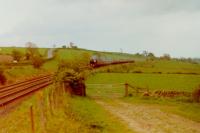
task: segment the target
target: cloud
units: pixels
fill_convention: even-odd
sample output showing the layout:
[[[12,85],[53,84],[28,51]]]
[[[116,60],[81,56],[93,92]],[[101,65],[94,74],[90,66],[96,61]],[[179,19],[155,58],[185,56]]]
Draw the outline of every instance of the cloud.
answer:
[[[32,41],[39,44],[41,46],[51,46],[54,44],[62,45],[72,41],[81,47],[92,49],[103,50],[119,51],[120,48],[127,52],[140,52],[144,50],[148,50],[153,52],[158,55],[165,53],[169,53],[175,56],[189,56],[194,57],[199,56],[200,46],[198,46],[200,41],[199,37],[200,29],[200,16],[200,1],[196,0],[133,0],[62,0],[47,0],[43,1],[39,0],[0,0],[0,30],[0,44],[17,44],[23,46],[28,41]]]

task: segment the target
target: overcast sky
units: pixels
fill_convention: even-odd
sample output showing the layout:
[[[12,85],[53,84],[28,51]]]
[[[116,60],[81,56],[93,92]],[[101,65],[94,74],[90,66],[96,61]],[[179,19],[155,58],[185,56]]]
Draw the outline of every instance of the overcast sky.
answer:
[[[80,47],[90,49],[112,51],[120,51],[120,47],[125,52],[134,53],[143,51],[144,50],[150,51],[159,56],[165,53],[168,53],[176,57],[200,57],[200,0],[0,0],[0,46],[25,46],[26,42],[30,41],[35,43],[42,47],[52,47],[53,43],[59,46],[73,42]]]

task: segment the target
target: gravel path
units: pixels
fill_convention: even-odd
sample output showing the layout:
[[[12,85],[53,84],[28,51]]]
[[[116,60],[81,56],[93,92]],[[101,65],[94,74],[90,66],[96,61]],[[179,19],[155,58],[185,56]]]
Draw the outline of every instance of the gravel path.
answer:
[[[136,105],[127,103],[117,100],[113,100],[112,103],[106,102],[102,100],[96,100],[96,102],[102,106],[111,113],[121,119],[123,123],[127,125],[129,128],[133,130],[133,132],[146,133],[200,133],[200,123],[196,122],[193,121],[180,116],[169,113],[164,112],[159,109],[149,105]]]

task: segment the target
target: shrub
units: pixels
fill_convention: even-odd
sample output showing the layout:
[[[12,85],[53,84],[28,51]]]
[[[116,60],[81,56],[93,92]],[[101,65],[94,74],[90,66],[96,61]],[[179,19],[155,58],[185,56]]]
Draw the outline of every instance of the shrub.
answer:
[[[132,73],[144,73],[140,70],[137,70]]]
[[[65,60],[60,61],[58,69],[56,76],[56,80],[57,86],[62,86],[60,87],[56,87],[59,89],[55,92],[59,92],[61,90],[58,88],[63,88],[64,86],[64,90],[69,93],[67,94],[74,95],[72,94],[83,96],[87,95],[85,93],[85,79],[87,74],[88,76],[89,72],[90,71],[87,71],[88,64],[90,57],[89,59],[89,55],[84,53],[81,57],[83,58],[78,57],[74,60]]]
[[[192,96],[194,102],[200,102],[200,85],[193,91]]]
[[[23,56],[23,54],[19,51],[15,49],[12,51],[12,53],[13,59],[17,61],[21,61],[20,60]]]
[[[43,65],[44,61],[41,56],[37,55],[38,56],[33,56],[31,60],[32,60],[33,67],[35,68],[39,68]]]
[[[72,69],[78,72],[80,72],[88,69],[89,65],[90,58],[90,54],[86,53],[82,53],[79,58],[79,56],[78,56],[71,60],[61,60],[59,63],[59,69],[68,68]]]
[[[3,70],[0,70],[0,84],[4,85],[5,84],[7,80],[3,72]]]

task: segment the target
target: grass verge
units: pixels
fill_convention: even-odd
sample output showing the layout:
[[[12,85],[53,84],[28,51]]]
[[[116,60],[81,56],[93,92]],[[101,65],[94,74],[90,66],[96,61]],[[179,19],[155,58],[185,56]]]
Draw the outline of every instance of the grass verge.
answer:
[[[35,132],[40,133],[48,132],[49,133],[68,133],[66,132],[75,133],[80,133],[78,132],[87,133],[97,133],[101,132],[105,133],[110,132],[131,132],[127,127],[120,123],[118,119],[113,116],[106,111],[99,105],[96,102],[89,98],[85,98],[64,96],[64,100],[63,98],[61,104],[60,102],[58,107],[53,107],[53,111],[52,109],[50,100],[48,96],[49,94],[49,90],[53,88],[51,86],[38,92],[33,96],[29,99],[24,102],[19,106],[9,113],[1,116],[0,123],[0,132],[3,133],[7,132],[24,133],[31,132],[30,110],[30,106],[33,106],[34,120],[35,128]]]

